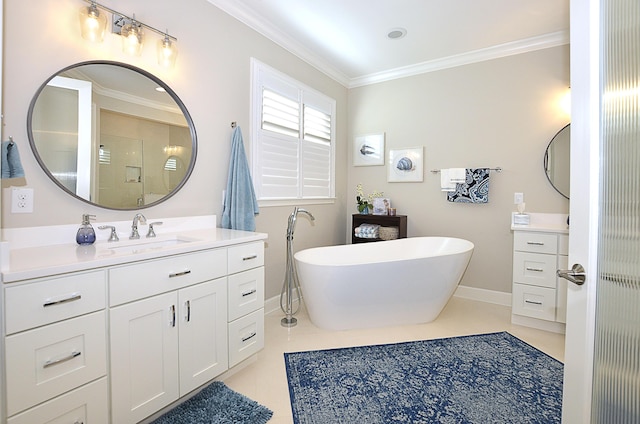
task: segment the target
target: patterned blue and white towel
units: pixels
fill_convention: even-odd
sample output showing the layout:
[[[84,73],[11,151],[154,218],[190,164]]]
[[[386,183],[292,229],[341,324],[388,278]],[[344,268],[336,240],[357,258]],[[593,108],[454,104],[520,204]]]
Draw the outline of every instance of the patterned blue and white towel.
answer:
[[[462,203],[488,203],[489,199],[489,188],[490,168],[478,168],[476,169],[466,169],[466,178],[465,182],[456,184],[456,190],[447,193],[447,199],[449,202]]]

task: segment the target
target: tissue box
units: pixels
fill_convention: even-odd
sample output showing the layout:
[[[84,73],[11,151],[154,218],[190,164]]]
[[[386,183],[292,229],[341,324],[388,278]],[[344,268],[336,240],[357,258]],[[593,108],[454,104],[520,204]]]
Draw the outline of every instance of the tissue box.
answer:
[[[517,213],[513,215],[514,222],[513,220],[514,225],[529,225],[530,223],[530,215],[526,214],[521,214]]]

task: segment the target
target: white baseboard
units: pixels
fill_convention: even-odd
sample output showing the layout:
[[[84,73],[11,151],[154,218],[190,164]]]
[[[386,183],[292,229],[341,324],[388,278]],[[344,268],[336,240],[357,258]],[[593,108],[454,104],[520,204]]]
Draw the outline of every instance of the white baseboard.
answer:
[[[265,310],[265,314],[268,314],[275,311],[280,309],[280,297],[279,295],[265,300],[264,308]]]
[[[476,288],[465,286],[459,286],[453,295],[456,297],[496,304],[510,307],[512,304],[512,297],[511,293],[502,292],[484,289]]]
[[[512,314],[511,319],[512,324],[535,328],[546,331],[551,332],[562,334],[566,334],[566,326],[564,323],[542,320],[530,317],[523,316]]]

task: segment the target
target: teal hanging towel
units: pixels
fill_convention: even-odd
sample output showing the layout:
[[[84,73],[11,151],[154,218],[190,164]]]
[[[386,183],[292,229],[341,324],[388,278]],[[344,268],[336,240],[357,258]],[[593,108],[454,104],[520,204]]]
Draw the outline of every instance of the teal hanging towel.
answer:
[[[1,178],[4,179],[25,177],[18,150],[17,144],[11,139],[8,141],[3,141],[1,145],[1,155],[2,163]]]
[[[239,126],[235,126],[232,135],[232,143],[227,186],[224,201],[224,205],[221,224],[222,228],[250,231],[255,231],[255,215],[259,214],[259,209],[244,147],[242,134]]]

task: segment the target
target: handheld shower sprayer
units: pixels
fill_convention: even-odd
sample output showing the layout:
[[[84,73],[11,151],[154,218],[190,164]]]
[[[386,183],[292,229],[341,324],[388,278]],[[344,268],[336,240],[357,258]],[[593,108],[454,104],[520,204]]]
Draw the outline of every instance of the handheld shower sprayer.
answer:
[[[307,215],[311,221],[315,221],[315,217],[308,211],[299,207],[295,207],[293,211],[289,216],[287,230],[287,256],[285,276],[280,298],[280,305],[282,310],[286,315],[281,321],[281,326],[290,327],[297,325],[297,319],[292,316],[299,311],[301,299],[300,287],[299,283],[293,255],[293,248],[292,241],[298,214],[303,213]],[[293,290],[296,290],[298,303],[295,311],[293,307]]]

